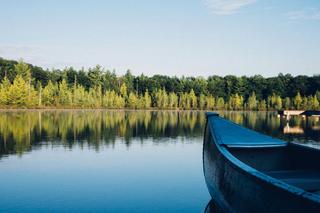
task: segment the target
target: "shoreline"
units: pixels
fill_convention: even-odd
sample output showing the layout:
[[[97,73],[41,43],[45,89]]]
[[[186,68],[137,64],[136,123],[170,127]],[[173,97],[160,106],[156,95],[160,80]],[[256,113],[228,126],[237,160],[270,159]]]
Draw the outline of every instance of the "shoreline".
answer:
[[[155,108],[145,109],[140,109],[122,108],[116,109],[118,108],[67,108],[65,107],[59,108],[53,107],[55,108],[0,108],[0,112],[5,112],[26,111],[138,111],[136,112],[143,111],[154,111],[183,112],[277,112],[277,110],[212,110],[192,109],[159,109]]]

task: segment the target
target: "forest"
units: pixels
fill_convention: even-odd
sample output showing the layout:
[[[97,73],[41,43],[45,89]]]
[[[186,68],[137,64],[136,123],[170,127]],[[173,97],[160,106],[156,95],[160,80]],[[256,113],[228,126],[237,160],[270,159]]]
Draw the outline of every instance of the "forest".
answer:
[[[98,65],[92,68],[77,70],[71,67],[63,69],[46,69],[26,63],[22,60],[17,61],[0,58],[0,108],[97,108],[118,109],[122,108],[137,109],[175,109],[188,110],[192,109],[211,110],[273,110],[288,109],[319,110],[320,92],[320,75],[308,76],[302,75],[294,76],[280,73],[277,77],[264,77],[260,75],[238,77],[233,75],[221,76],[213,75],[206,78],[202,77],[181,77],[160,75],[148,76],[144,75],[134,76],[129,69],[125,75],[120,76],[113,70],[106,69]]]

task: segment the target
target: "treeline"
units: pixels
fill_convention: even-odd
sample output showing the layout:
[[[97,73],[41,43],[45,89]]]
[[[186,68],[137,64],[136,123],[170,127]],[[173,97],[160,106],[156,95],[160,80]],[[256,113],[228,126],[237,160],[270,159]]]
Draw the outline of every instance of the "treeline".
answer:
[[[35,108],[49,107],[100,108],[121,108],[144,109],[156,108],[163,109],[174,109],[239,110],[268,110],[291,109],[319,109],[320,92],[320,75],[310,76],[294,76],[280,74],[276,77],[266,78],[258,75],[249,77],[224,76],[226,77],[211,76],[206,79],[201,77],[172,77],[157,75],[150,77],[142,75],[134,77],[129,70],[124,76],[117,76],[115,71],[106,70],[99,66],[85,70],[76,70],[71,67],[63,70],[47,70],[19,61],[11,61],[0,58],[0,106],[4,108],[12,107]]]

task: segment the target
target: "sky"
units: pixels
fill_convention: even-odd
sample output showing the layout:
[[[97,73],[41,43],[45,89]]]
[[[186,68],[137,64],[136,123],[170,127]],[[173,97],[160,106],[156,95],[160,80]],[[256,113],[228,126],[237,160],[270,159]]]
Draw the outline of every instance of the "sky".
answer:
[[[115,69],[118,74],[123,74],[128,68],[136,75],[143,74],[147,75],[162,74],[172,76],[195,76],[226,75],[249,76],[259,74],[267,77],[276,75],[281,72],[295,75],[310,75],[320,74],[320,0],[160,0],[67,0],[30,0],[26,1],[18,0],[0,0],[1,9],[0,18],[0,57],[8,59],[23,59],[27,62],[46,68],[57,68],[62,69],[68,66],[88,68],[99,64],[107,69]]]

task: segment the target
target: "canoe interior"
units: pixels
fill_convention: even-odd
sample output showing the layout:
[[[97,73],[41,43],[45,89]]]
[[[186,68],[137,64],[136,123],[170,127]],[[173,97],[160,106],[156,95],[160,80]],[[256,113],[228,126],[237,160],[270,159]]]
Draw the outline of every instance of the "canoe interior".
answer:
[[[320,212],[320,163],[320,150],[310,148],[296,144],[289,143],[252,131],[222,118],[214,114],[207,114],[207,123],[204,136],[203,157],[203,166],[206,183],[210,194],[220,208],[227,212]]]
[[[270,176],[283,181],[289,184],[303,189],[316,194],[320,194],[320,151],[294,144],[290,144],[284,147],[266,148],[228,148],[229,152],[242,162]]]

